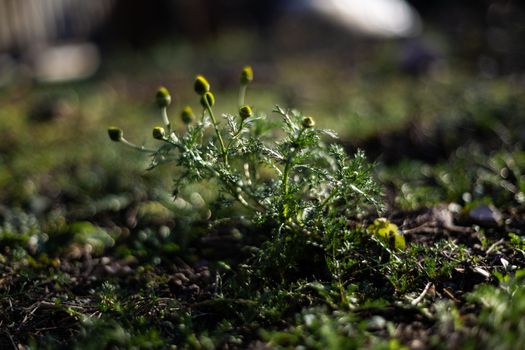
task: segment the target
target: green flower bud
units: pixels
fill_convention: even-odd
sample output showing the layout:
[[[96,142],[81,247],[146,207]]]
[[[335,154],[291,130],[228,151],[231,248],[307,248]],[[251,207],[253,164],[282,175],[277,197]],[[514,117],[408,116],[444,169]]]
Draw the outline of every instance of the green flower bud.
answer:
[[[109,138],[113,141],[118,142],[122,140],[123,136],[123,130],[117,127],[110,127],[108,128],[108,132]]]
[[[181,118],[184,124],[190,124],[194,119],[195,118],[191,107],[189,106],[185,106],[181,113]]]
[[[315,124],[315,122],[313,118],[311,117],[305,117],[304,119],[303,117],[302,124],[303,128],[312,128]]]
[[[241,72],[240,78],[240,82],[242,85],[246,85],[253,81],[253,71],[251,66],[245,66]]]
[[[195,92],[201,96],[210,91],[210,85],[206,79],[201,75],[198,75],[195,80],[194,87]]]
[[[204,108],[208,107],[206,105],[206,101],[207,101],[209,106],[212,107],[214,105],[215,101],[214,95],[210,92],[208,90],[201,98],[201,104]]]
[[[156,101],[158,106],[162,108],[165,108],[169,106],[171,102],[171,97],[167,88],[163,87],[159,87],[156,94]]]
[[[243,105],[239,110],[239,116],[240,116],[242,120],[244,120],[252,116],[253,114],[251,107],[247,105]]]
[[[160,140],[162,140],[163,139],[165,135],[165,131],[164,128],[160,127],[155,127],[152,132],[153,138]]]

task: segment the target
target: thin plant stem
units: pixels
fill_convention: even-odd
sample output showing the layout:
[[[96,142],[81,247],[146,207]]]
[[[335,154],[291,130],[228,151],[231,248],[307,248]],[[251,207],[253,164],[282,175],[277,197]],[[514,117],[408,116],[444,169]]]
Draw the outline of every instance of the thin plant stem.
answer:
[[[237,192],[235,188],[239,187],[241,191],[245,193],[261,210],[266,211],[267,209],[259,200],[257,197],[238,186],[230,181],[226,178],[220,175],[222,174],[209,165],[203,164],[207,169],[216,175],[218,179],[220,179],[223,183],[228,189],[231,195],[239,201],[242,205],[250,209],[255,210],[255,207],[251,206],[242,195],[242,194]]]
[[[247,88],[247,84],[241,84],[239,92],[239,96],[238,101],[239,108],[244,105]]]
[[[170,133],[171,129],[171,125],[167,115],[167,109],[166,107],[162,107],[161,110],[161,114],[163,121],[164,125],[165,124],[168,134]]]
[[[335,189],[321,204],[319,207],[320,210],[322,210],[330,201],[336,194],[337,192]]]
[[[143,146],[139,146],[130,142],[124,138],[121,138],[120,142],[121,142],[125,145],[132,148],[142,152],[150,153],[154,153],[157,152],[156,150],[147,148]]]
[[[223,161],[225,166],[228,166],[228,161],[227,152],[222,137],[218,128],[218,124],[211,107],[207,99],[204,97],[203,99],[204,103],[212,121],[216,135],[218,139],[221,151],[223,157]]]
[[[284,198],[286,202],[289,190],[289,176],[291,169],[293,165],[294,158],[298,150],[298,147],[295,147],[289,154],[283,171],[282,190]],[[288,219],[288,212],[289,206],[285,202],[283,205],[282,215],[284,219]],[[297,135],[293,142],[297,144],[303,133],[306,129],[301,129]]]

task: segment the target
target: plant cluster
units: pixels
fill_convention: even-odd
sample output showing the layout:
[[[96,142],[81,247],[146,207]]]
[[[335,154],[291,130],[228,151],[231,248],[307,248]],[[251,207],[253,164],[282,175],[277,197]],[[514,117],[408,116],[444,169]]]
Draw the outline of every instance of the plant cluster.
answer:
[[[167,110],[171,103],[171,95],[165,87],[159,88],[156,95],[157,104],[161,111],[163,125],[154,127],[152,133],[153,138],[160,141],[160,145],[153,149],[131,143],[125,139],[121,128],[111,127],[108,132],[111,139],[150,154],[152,158],[150,169],[166,163],[174,163],[182,170],[175,180],[174,196],[182,195],[186,187],[193,183],[207,183],[218,187],[218,201],[222,207],[236,203],[245,208],[237,210],[248,215],[255,224],[271,225],[279,232],[291,236],[296,234],[323,242],[331,232],[345,230],[348,217],[359,215],[372,208],[380,210],[380,191],[371,174],[372,167],[366,160],[363,152],[359,151],[351,159],[340,145],[325,143],[324,138],[333,139],[337,137],[334,131],[316,128],[315,120],[294,110],[287,110],[277,106],[273,111],[281,120],[275,120],[245,103],[247,87],[254,81],[252,67],[245,67],[240,74],[239,104],[235,114],[224,113],[221,120],[214,109],[215,96],[207,79],[200,74],[195,78],[194,89],[200,100],[202,111],[198,119],[189,105],[180,111],[180,118],[185,127],[182,133],[176,130],[168,117]]]

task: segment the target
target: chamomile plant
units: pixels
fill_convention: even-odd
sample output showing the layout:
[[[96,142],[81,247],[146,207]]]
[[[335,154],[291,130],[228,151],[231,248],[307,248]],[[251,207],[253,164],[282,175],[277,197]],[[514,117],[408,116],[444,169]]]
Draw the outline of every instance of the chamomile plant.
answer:
[[[359,151],[350,158],[341,146],[330,142],[337,138],[334,131],[317,128],[314,118],[276,106],[269,117],[246,102],[246,92],[254,77],[252,67],[245,67],[240,75],[239,105],[234,113],[224,113],[220,116],[215,110],[215,93],[205,76],[199,75],[194,80],[194,89],[202,107],[201,113],[196,113],[188,106],[181,109],[179,122],[185,125],[184,132],[176,131],[166,112],[171,102],[170,92],[164,87],[158,88],[156,100],[160,110],[162,124],[153,128],[152,137],[160,142],[154,149],[136,145],[125,139],[121,129],[114,127],[108,129],[110,139],[151,154],[150,170],[164,163],[172,163],[181,170],[174,180],[174,194],[183,193],[182,189],[193,183],[206,182],[216,184],[221,203],[239,204],[246,209],[237,211],[255,223],[270,224],[279,231],[321,237],[327,225],[337,224],[344,228],[347,217],[358,215],[369,209],[380,210],[380,191],[372,175],[372,167],[366,160],[363,152]]]

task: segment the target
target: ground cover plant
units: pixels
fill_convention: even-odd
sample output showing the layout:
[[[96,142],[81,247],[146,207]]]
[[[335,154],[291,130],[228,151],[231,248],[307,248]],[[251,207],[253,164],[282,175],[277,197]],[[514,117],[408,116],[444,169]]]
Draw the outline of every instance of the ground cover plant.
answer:
[[[191,89],[191,81],[170,91],[158,89],[155,109],[142,110],[132,103],[105,120],[123,127],[109,129],[109,136],[119,144],[106,143],[99,124],[83,120],[79,126],[58,117],[46,125],[29,118],[14,104],[1,109],[11,123],[2,123],[1,135],[16,135],[2,142],[2,195],[0,239],[0,344],[2,348],[87,348],[290,349],[519,348],[523,343],[523,190],[522,170],[525,165],[520,138],[520,89],[510,92],[494,82],[495,95],[474,87],[465,103],[434,110],[440,116],[453,109],[458,121],[429,128],[438,134],[471,128],[473,136],[467,144],[452,136],[436,146],[434,133],[427,134],[428,147],[436,147],[434,159],[422,159],[410,152],[409,130],[429,125],[426,119],[373,136],[386,149],[379,164],[368,161],[353,145],[363,146],[367,154],[375,155],[369,136],[359,141],[318,127],[320,116],[308,117],[290,108],[261,106],[250,88],[252,72],[246,68],[241,76],[241,91],[233,93],[231,113],[219,113],[222,93],[201,76],[194,81],[195,92],[185,95],[192,108],[185,107],[177,96]],[[56,129],[69,130],[98,130],[85,136],[85,145],[69,141],[65,132],[56,137]],[[65,144],[78,152],[70,155],[54,152],[42,158],[30,158],[43,145],[61,150]],[[419,109],[437,108],[442,97],[417,94]],[[393,137],[406,159],[393,161],[386,151]],[[128,115],[132,114],[153,116],[141,124]],[[110,88],[89,103],[112,96]],[[129,149],[120,144],[141,140]],[[26,155],[17,159],[14,149]]]

